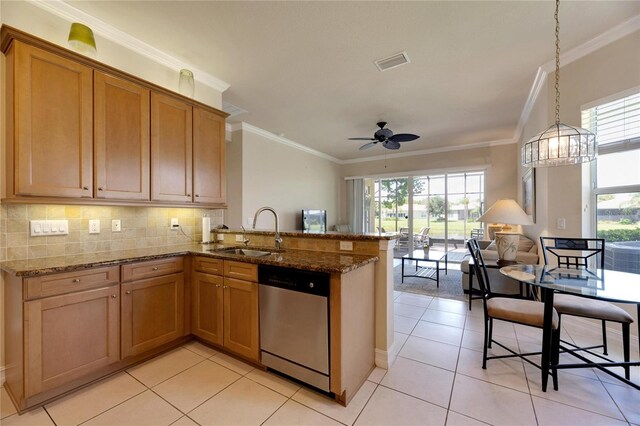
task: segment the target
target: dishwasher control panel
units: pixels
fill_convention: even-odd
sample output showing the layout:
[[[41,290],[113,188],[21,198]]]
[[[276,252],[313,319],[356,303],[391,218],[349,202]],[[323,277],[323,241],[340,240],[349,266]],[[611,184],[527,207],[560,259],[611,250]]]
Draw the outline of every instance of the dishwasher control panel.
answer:
[[[258,282],[262,285],[270,286],[327,297],[329,296],[329,290],[330,274],[326,273],[273,266],[269,265],[258,265]]]

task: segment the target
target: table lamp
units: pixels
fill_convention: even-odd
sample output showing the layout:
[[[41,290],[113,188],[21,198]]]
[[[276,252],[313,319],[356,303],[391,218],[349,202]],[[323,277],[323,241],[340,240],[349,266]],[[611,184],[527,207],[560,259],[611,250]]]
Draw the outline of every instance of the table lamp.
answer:
[[[513,232],[511,225],[532,225],[533,223],[530,218],[517,203],[514,199],[501,199],[492,205],[478,220],[480,222],[496,224],[504,224],[500,232],[495,232],[495,238],[498,255],[499,260],[515,261],[519,240],[519,235]]]

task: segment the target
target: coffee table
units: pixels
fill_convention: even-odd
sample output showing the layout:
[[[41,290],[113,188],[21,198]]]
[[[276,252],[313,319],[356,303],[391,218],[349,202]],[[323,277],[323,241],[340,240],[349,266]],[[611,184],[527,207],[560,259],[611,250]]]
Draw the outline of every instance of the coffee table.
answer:
[[[444,261],[445,265],[444,271],[446,275],[447,263],[447,252],[435,250],[430,250],[426,252],[423,250],[416,250],[401,257],[402,265],[402,275],[401,282],[403,283],[405,277],[412,277],[428,279],[435,281],[438,288],[439,286],[440,266],[440,262]],[[416,262],[415,267],[415,273],[412,275],[405,275],[405,261],[411,260]],[[418,262],[425,262],[435,264],[432,266],[420,266]]]

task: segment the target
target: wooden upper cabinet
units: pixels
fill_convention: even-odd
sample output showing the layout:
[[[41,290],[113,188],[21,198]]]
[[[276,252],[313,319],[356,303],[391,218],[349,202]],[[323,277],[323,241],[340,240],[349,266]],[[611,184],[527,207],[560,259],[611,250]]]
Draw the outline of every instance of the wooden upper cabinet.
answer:
[[[194,107],[193,114],[193,181],[194,203],[226,203],[225,138],[225,119],[213,112]]]
[[[152,181],[151,185],[152,201],[192,202],[192,129],[193,119],[192,106],[178,99],[152,92],[151,97],[151,169]]]
[[[149,157],[150,141],[150,119],[150,90],[133,83],[96,71],[94,77],[95,174],[94,187],[94,197],[101,198],[131,200],[149,200],[150,186],[150,161]]]
[[[14,97],[9,113],[13,112],[12,134],[8,136],[8,145],[13,137],[12,151],[15,167],[13,192],[19,196],[72,197],[92,197],[92,182],[93,110],[92,106],[93,92],[92,88],[93,72],[91,68],[16,40],[7,55],[7,71]]]

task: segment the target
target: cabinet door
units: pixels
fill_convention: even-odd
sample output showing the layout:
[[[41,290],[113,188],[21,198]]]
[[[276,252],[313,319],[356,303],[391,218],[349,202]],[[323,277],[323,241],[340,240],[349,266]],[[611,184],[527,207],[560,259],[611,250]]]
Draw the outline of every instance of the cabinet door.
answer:
[[[223,277],[195,272],[192,281],[193,290],[192,321],[192,333],[202,339],[214,344],[223,345]]]
[[[156,93],[151,93],[151,166],[152,182],[151,186],[152,200],[157,201],[192,202],[192,107],[180,100]]]
[[[96,71],[94,77],[95,181],[94,193],[96,198],[149,200],[150,182],[149,184],[150,166],[149,152],[150,142],[149,130],[150,117],[149,90],[133,83]]]
[[[121,285],[122,297],[122,352],[123,358],[139,354],[169,342],[183,336],[184,326],[184,284],[183,273],[136,281]]]
[[[64,384],[98,370],[120,359],[120,325],[119,286],[109,287],[41,299],[25,303],[25,352],[26,396],[28,397]]]
[[[238,280],[230,278],[224,278],[224,346],[228,349],[242,356],[250,359],[259,360],[259,322],[258,299],[258,284],[246,281]]]
[[[92,197],[92,150],[93,144],[92,69],[77,63],[14,40],[15,60],[13,75],[15,88],[14,111],[14,188],[16,195],[63,197]]]
[[[194,107],[193,114],[193,169],[194,203],[226,203],[225,138],[225,120],[217,114]]]

